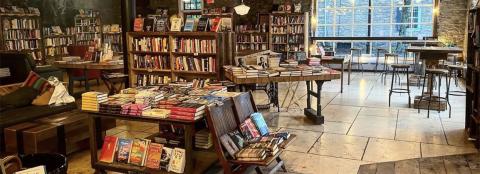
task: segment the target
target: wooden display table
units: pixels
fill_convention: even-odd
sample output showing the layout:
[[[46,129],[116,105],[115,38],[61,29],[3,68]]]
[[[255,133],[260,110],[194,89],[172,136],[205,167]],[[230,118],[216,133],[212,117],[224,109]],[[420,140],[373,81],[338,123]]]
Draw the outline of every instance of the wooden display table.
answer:
[[[193,148],[194,144],[195,126],[196,122],[201,122],[205,119],[200,119],[193,121],[164,118],[154,118],[139,116],[118,115],[93,112],[87,112],[89,115],[89,128],[90,136],[91,166],[98,172],[105,173],[106,170],[124,173],[132,172],[141,173],[174,173],[158,169],[150,169],[146,167],[117,163],[110,163],[100,162],[97,157],[98,157],[99,148],[103,142],[101,134],[102,126],[100,119],[105,118],[109,118],[113,119],[134,121],[143,122],[163,124],[167,124],[183,126],[184,132],[186,159],[185,172],[186,174],[195,173],[202,173],[208,169],[211,165],[215,163],[218,159],[214,151],[204,150],[194,151]]]
[[[344,76],[345,66],[346,65],[347,65],[348,73],[347,84],[350,85],[352,68],[352,64],[351,57],[349,56],[323,56],[325,57],[321,58],[321,64],[323,65],[328,64],[326,65],[333,64],[337,64],[341,65],[341,77],[340,75],[341,81],[341,88],[340,92],[343,93]]]
[[[305,81],[307,86],[307,106],[304,110],[304,114],[309,118],[316,124],[324,124],[324,117],[321,113],[321,92],[324,81],[330,81],[336,79],[340,79],[341,73],[338,71],[327,68],[324,68],[321,75],[303,76],[288,76],[280,77],[282,76],[270,77],[242,78],[238,78],[234,76],[231,72],[225,71],[225,77],[235,83],[241,86],[241,91],[243,85],[252,84],[269,84],[269,88],[267,94],[269,97],[271,104],[278,107],[278,112],[280,107],[278,97],[278,82],[296,82]],[[311,97],[317,98],[317,110],[313,109],[311,105]],[[313,88],[312,80],[316,83],[317,87],[316,92]]]
[[[86,78],[88,74],[88,70],[101,70],[102,74],[106,74],[107,73],[116,71],[120,71],[124,69],[124,65],[123,64],[119,64],[97,63],[61,63],[55,62],[53,65],[58,68],[65,69],[66,69],[68,77],[69,77],[68,88],[70,94],[74,94],[73,91],[74,86],[73,71],[76,70],[83,70],[84,74],[84,78]],[[110,88],[109,84],[113,84],[110,82],[108,78],[102,78],[102,80],[109,88],[109,93],[115,93],[116,88]],[[86,83],[85,84],[85,90],[88,91],[90,90],[90,86],[88,82]]]

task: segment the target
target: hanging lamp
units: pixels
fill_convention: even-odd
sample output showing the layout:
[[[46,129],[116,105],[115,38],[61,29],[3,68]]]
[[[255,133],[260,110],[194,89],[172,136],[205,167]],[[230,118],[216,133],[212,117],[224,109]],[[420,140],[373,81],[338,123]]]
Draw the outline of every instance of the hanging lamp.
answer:
[[[235,12],[239,15],[244,15],[248,14],[248,13],[250,9],[250,7],[245,5],[243,1],[244,0],[241,0],[241,4],[237,6],[234,7]]]

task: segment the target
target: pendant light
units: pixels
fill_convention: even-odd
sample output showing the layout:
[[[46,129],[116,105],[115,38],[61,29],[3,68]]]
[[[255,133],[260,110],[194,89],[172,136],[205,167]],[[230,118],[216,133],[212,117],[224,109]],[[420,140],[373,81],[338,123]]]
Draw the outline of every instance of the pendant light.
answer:
[[[250,7],[246,6],[243,2],[243,0],[241,0],[241,4],[237,6],[234,7],[235,12],[239,15],[244,15],[248,14],[248,13],[250,9]]]

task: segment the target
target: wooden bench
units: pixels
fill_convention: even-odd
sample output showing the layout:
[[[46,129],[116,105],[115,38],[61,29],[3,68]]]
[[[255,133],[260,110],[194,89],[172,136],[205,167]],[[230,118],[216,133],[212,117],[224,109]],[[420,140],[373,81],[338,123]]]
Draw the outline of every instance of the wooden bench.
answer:
[[[262,161],[241,161],[235,160],[230,157],[228,157],[224,151],[219,138],[220,137],[227,134],[232,131],[238,130],[238,126],[235,117],[233,107],[234,107],[232,99],[227,99],[221,104],[213,104],[208,106],[207,115],[207,122],[209,127],[212,134],[212,138],[214,146],[220,162],[226,174],[238,173],[242,173],[246,171],[249,167],[254,167],[257,173],[263,173],[259,167],[260,166],[269,166],[274,161],[278,162],[271,170],[269,173],[274,173],[281,168],[286,171],[283,160],[278,156],[284,151],[281,148],[278,153],[273,156],[269,157]]]

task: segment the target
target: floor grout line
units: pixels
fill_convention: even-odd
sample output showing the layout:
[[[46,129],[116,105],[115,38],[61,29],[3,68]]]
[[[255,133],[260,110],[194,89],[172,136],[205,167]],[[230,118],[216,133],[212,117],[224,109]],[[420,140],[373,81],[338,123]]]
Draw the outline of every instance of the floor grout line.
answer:
[[[363,161],[364,158],[367,150],[368,144],[369,146],[370,136],[367,140],[367,142],[365,146],[364,151],[362,155],[361,160]]]

